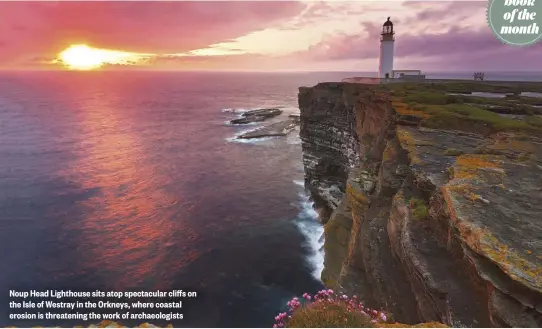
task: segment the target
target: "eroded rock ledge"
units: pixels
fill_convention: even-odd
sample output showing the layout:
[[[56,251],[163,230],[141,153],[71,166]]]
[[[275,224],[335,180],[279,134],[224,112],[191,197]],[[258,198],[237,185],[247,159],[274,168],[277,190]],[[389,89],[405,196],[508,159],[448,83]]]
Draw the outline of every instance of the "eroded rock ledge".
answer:
[[[446,98],[440,106],[434,98],[445,95],[444,90],[455,86],[425,86],[424,96],[413,85],[388,87],[338,83],[323,83],[311,88],[300,88],[301,134],[307,186],[316,200],[324,203],[331,214],[325,228],[325,268],[321,276],[326,286],[361,296],[367,303],[391,311],[396,321],[410,324],[437,321],[453,326],[486,327],[542,327],[542,167],[542,131],[535,113],[521,122],[498,118],[487,107],[455,104],[455,100]],[[530,85],[525,92],[539,87]],[[514,104],[521,103],[521,99],[513,99]],[[532,108],[521,107],[522,112]]]

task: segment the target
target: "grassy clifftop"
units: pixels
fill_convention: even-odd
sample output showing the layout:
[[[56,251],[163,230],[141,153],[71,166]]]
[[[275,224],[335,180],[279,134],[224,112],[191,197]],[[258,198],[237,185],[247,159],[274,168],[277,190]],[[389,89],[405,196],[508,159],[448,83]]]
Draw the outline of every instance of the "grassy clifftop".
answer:
[[[533,83],[521,87],[494,86],[481,83],[445,83],[441,84],[393,84],[378,86],[377,88],[390,92],[393,97],[393,106],[404,121],[430,128],[455,130],[488,134],[505,131],[511,131],[538,136],[542,136],[542,99],[530,96],[533,93],[540,92],[542,85]],[[486,94],[478,95],[469,92],[480,92]]]

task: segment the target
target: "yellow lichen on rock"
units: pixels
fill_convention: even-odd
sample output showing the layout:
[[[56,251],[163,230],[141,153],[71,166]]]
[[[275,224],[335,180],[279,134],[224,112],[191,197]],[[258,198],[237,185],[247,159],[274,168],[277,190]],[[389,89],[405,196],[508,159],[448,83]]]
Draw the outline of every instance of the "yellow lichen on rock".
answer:
[[[448,187],[449,190],[454,192],[462,196],[471,201],[477,201],[482,199],[480,195],[477,194],[472,191],[473,188],[474,187],[468,184],[462,183],[460,184],[450,184]]]
[[[500,242],[496,237],[487,232],[486,232],[483,237],[480,247],[481,250],[484,255],[493,261],[506,273],[515,280],[521,282],[538,290],[542,290],[542,268],[531,262],[519,253]]]
[[[484,233],[482,229],[476,226],[468,224],[459,216],[456,208],[460,203],[457,198],[458,193],[454,189],[454,185],[449,184],[441,187],[441,192],[444,198],[447,209],[451,222],[458,231],[462,239],[474,250],[480,250],[480,240]],[[470,191],[465,184],[460,184],[459,186],[466,191]]]
[[[519,152],[533,153],[537,151],[537,147],[532,141],[528,140],[508,139],[503,141],[499,141],[494,144],[488,146],[488,149],[495,150],[505,151],[507,150]]]
[[[476,177],[477,171],[481,169],[495,169],[492,171],[504,176],[504,171],[498,170],[500,165],[501,161],[500,157],[489,155],[471,154],[466,155],[462,155],[457,158],[453,173],[454,179],[470,179]]]
[[[430,117],[431,117],[431,115],[427,113],[420,110],[411,108],[408,104],[402,102],[396,101],[392,101],[392,105],[396,112],[401,115],[405,115],[409,116],[418,117],[422,119],[426,119]]]
[[[388,143],[385,148],[382,155],[382,159],[383,161],[387,161],[395,159],[397,155],[396,148],[390,143]]]
[[[407,151],[410,161],[414,164],[421,163],[421,161],[417,155],[416,152],[416,145],[417,145],[416,141],[410,132],[405,129],[399,128],[397,128],[397,137],[401,145],[401,147]]]
[[[446,202],[452,223],[458,231],[463,241],[465,241],[469,247],[477,253],[489,259],[514,280],[519,282],[538,291],[542,291],[542,267],[526,259],[528,253],[524,256],[503,243],[488,230],[473,223],[467,218],[461,218],[465,215],[458,214],[465,205],[460,202],[456,197],[460,195],[472,200],[480,197],[471,192],[467,184],[449,184],[441,188]]]
[[[363,191],[354,187],[350,184],[347,184],[346,191],[346,193],[349,199],[349,201],[353,199],[354,200],[362,204],[368,205],[370,202],[368,198],[363,192]]]

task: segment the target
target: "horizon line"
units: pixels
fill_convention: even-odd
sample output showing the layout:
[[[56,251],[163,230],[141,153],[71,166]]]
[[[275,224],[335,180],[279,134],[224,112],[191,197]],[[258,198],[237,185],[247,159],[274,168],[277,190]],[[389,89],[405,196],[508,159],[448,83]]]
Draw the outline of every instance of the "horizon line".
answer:
[[[270,70],[266,71],[258,70],[211,70],[199,69],[195,70],[185,69],[110,69],[88,70],[69,70],[49,69],[31,68],[33,69],[21,68],[0,68],[0,72],[69,72],[88,73],[92,72],[96,73],[101,72],[164,72],[181,73],[185,72],[200,73],[346,73],[369,74],[373,74],[377,75],[378,71],[343,70]],[[527,70],[523,71],[478,70],[485,73],[519,73],[542,74],[542,70],[538,71]],[[471,70],[457,71],[459,70],[442,71],[434,70],[422,71],[423,74],[439,73],[472,73],[475,72]],[[107,1],[105,0],[91,0],[94,1]],[[72,0],[63,0],[67,2]]]

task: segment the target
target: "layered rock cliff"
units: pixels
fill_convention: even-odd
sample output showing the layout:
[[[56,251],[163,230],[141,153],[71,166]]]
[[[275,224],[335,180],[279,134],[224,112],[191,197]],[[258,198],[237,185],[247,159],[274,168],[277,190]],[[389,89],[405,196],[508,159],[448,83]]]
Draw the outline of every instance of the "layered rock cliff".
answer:
[[[303,161],[305,169],[305,184],[311,191],[314,197],[323,203],[327,210],[331,210],[337,207],[344,193],[347,176],[350,168],[359,163],[359,148],[358,137],[355,129],[356,121],[354,110],[355,95],[344,93],[341,87],[328,84],[326,88],[305,89],[301,88],[299,98],[299,106],[303,109],[300,115],[300,135],[303,141],[302,145],[303,151]]]
[[[427,106],[420,106],[408,91],[359,84],[325,83],[311,88],[300,88],[301,134],[307,186],[315,199],[329,210],[330,216],[325,218],[325,268],[321,277],[326,286],[357,295],[374,307],[381,307],[392,313],[396,321],[413,324],[421,322],[438,321],[454,326],[462,325],[471,327],[502,326],[538,327],[542,325],[542,142],[538,119],[529,115],[523,122],[508,121],[479,108],[449,104],[458,101],[446,99],[441,107],[432,98]],[[430,91],[432,96],[445,94]]]

